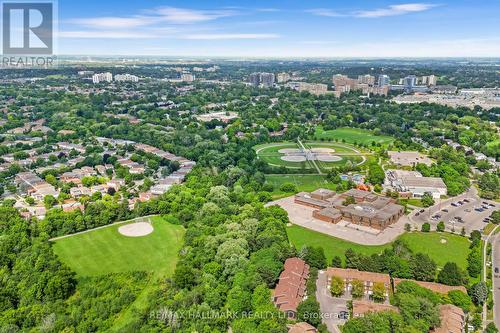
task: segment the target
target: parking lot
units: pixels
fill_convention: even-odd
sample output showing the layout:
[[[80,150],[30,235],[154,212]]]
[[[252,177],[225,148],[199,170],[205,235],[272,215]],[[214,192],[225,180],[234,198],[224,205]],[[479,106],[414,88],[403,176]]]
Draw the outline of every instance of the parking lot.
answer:
[[[433,230],[436,226],[441,220],[445,223],[446,229],[450,231],[460,232],[464,227],[467,234],[474,230],[481,230],[487,225],[489,217],[494,210],[498,210],[500,205],[493,201],[481,199],[477,197],[470,196],[454,199],[456,200],[449,200],[444,204],[439,203],[429,208],[423,209],[417,209],[411,213],[411,220],[419,224],[430,222]]]
[[[336,333],[340,333],[339,325],[344,325],[349,316],[347,304],[348,299],[332,297],[329,288],[327,274],[323,271],[319,271],[316,283],[317,290],[316,291],[316,297],[320,305],[322,321],[327,327],[329,332]]]

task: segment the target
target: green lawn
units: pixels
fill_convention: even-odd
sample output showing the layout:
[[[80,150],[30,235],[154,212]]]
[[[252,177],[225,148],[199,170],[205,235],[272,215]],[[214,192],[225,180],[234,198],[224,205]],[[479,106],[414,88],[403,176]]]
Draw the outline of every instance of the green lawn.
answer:
[[[140,270],[154,272],[164,275],[169,275],[173,273],[177,260],[177,255],[182,243],[185,228],[181,226],[169,224],[160,217],[152,217],[154,231],[149,235],[142,237],[127,237],[120,234],[117,229],[125,224],[112,225],[105,228],[61,239],[54,242],[54,251],[66,264],[80,276],[89,276],[105,274],[115,272],[122,272]]]
[[[312,162],[308,161],[299,162],[285,161],[281,159],[284,155],[278,150],[291,148],[295,149],[299,148],[298,144],[289,142],[283,142],[279,143],[274,143],[258,145],[253,148],[257,151],[258,158],[273,166],[290,168],[291,169],[303,169],[304,173],[309,170],[316,170]],[[360,149],[354,147],[348,144],[341,143],[306,141],[304,144],[306,148],[329,148],[334,149],[335,153],[332,154],[339,156],[342,160],[327,162],[316,161],[316,164],[325,172],[336,166],[344,166],[348,161],[353,164],[357,164],[363,162],[363,155],[367,154],[367,151],[358,152]]]
[[[341,141],[344,140],[348,143],[371,144],[373,141],[377,143],[384,144],[392,143],[395,139],[389,136],[380,135],[376,135],[371,132],[367,130],[360,129],[354,128],[340,128],[333,130],[329,130],[325,131],[320,127],[316,128],[315,137],[318,139],[329,139]]]
[[[410,248],[415,252],[420,252],[428,254],[437,264],[439,267],[443,267],[447,262],[454,262],[465,270],[467,267],[467,257],[470,251],[469,249],[470,243],[468,239],[459,235],[448,233],[428,232],[430,233],[412,232],[403,234],[400,238],[407,242]],[[447,242],[442,242],[443,239]]]
[[[336,185],[333,183],[326,180],[326,176],[320,175],[288,175],[265,175],[266,182],[272,184],[274,188],[273,195],[275,197],[280,197],[284,195],[291,195],[291,193],[286,193],[279,190],[280,186],[284,183],[293,183],[296,185],[299,192],[304,191],[311,192],[319,188],[325,188],[335,190]]]
[[[423,207],[423,205],[421,201],[421,199],[411,198],[409,199],[401,199],[401,202],[405,202],[410,205],[418,207]]]
[[[403,234],[400,238],[405,241],[414,252],[420,252],[428,254],[437,264],[441,268],[446,262],[451,261],[457,263],[462,269],[466,269],[467,265],[466,259],[469,252],[469,240],[456,234],[429,232],[431,233],[412,232]],[[287,228],[288,237],[298,250],[304,245],[323,247],[329,264],[334,255],[339,255],[344,261],[344,254],[347,249],[351,248],[357,252],[367,255],[377,253],[381,253],[385,248],[389,248],[390,244],[379,246],[367,246],[353,243],[310,230],[299,226],[294,225]],[[442,238],[447,241],[445,243],[441,242]]]

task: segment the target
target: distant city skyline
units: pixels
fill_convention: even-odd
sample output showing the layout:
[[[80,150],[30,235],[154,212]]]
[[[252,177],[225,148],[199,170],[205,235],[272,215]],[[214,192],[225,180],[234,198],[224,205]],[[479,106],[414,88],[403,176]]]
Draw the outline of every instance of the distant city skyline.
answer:
[[[500,23],[497,17],[500,10],[500,2],[489,0],[479,2],[470,0],[418,1],[313,1],[254,1],[250,3],[237,1],[153,1],[147,3],[138,1],[101,1],[71,2],[67,0],[59,0],[58,55],[178,56],[272,58],[369,58],[394,57],[500,57]]]

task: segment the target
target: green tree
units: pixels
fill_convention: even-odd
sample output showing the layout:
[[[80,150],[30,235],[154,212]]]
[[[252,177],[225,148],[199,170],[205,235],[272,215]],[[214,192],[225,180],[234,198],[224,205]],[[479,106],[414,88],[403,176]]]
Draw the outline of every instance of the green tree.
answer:
[[[347,268],[358,268],[360,265],[360,259],[358,255],[355,251],[350,248],[349,248],[345,251],[346,267]]]
[[[455,286],[462,285],[466,283],[466,279],[463,271],[459,268],[457,264],[452,262],[447,262],[439,273],[438,276],[438,282],[443,284]]]
[[[368,168],[368,173],[367,180],[370,184],[375,185],[380,185],[384,182],[385,176],[385,174],[381,166],[376,163],[371,163]]]
[[[335,297],[339,297],[343,295],[344,293],[345,284],[343,279],[339,277],[335,276],[332,276],[330,284],[330,290],[331,294]]]
[[[31,206],[35,204],[35,202],[34,198],[30,197],[26,197],[25,200],[25,202]]]
[[[297,187],[294,183],[286,182],[288,183],[283,183],[280,187],[280,191],[289,193],[296,192],[297,192]]]
[[[364,284],[362,281],[355,279],[351,281],[351,294],[353,298],[358,299],[362,298],[364,295],[364,293],[365,289]]]
[[[355,204],[356,202],[353,196],[347,196],[343,202],[342,201],[342,205],[347,206],[351,204]]]
[[[488,288],[485,282],[481,281],[473,285],[470,290],[470,293],[472,301],[477,305],[483,305],[486,300],[488,297]]]
[[[54,196],[50,195],[46,195],[44,198],[44,204],[46,208],[46,209],[50,209],[52,207],[57,203],[57,199]]]
[[[471,251],[468,256],[467,261],[468,263],[467,270],[470,276],[474,278],[479,276],[482,270],[482,256],[481,251],[479,247],[474,247]]]
[[[380,282],[376,282],[373,284],[372,291],[373,291],[372,296],[374,301],[376,302],[380,302],[380,303],[385,301],[386,295],[385,297],[386,289],[384,283]]]
[[[429,207],[434,205],[435,203],[432,194],[428,192],[425,192],[422,197],[421,200],[422,205],[425,207]]]
[[[493,322],[491,322],[486,326],[485,333],[498,333],[498,329],[497,328]]]
[[[451,290],[453,291],[449,291],[447,295],[451,302],[453,304],[463,309],[463,310],[468,312],[471,308],[472,304],[471,298],[465,293],[459,290]]]
[[[441,221],[437,224],[436,229],[436,231],[440,232],[444,232],[445,230],[445,223],[442,221]]]
[[[331,265],[332,267],[341,268],[342,266],[342,260],[340,256],[334,256],[332,259]]]
[[[318,326],[321,322],[321,313],[319,304],[313,295],[310,295],[307,299],[299,304],[297,308],[297,316],[298,320],[306,322],[314,326]]]
[[[426,223],[423,223],[421,229],[422,232],[430,232],[430,225],[427,221]]]
[[[437,266],[435,262],[426,254],[421,253],[417,253],[411,258],[410,263],[411,269],[413,273],[413,278],[420,281],[434,281],[436,274]]]
[[[327,265],[326,257],[324,253],[324,249],[322,247],[318,247],[306,246],[308,247],[304,247],[301,251],[301,258],[305,261],[312,267],[314,267],[318,269],[322,269],[326,267]]]
[[[479,247],[481,240],[481,232],[477,230],[475,230],[471,232],[470,237],[471,243],[470,248],[472,248]]]

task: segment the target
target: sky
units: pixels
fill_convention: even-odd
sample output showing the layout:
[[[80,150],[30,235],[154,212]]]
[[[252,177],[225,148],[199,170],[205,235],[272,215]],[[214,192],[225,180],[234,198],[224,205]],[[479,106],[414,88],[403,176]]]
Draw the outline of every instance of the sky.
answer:
[[[500,0],[434,0],[424,1],[370,0],[356,1],[332,0],[328,1],[310,0],[197,1],[191,0],[176,1],[154,0],[133,1],[113,0],[58,0],[58,12],[57,52],[61,55],[136,55],[265,58],[310,58],[315,57],[330,58],[361,57],[368,58],[391,57],[500,57]]]

